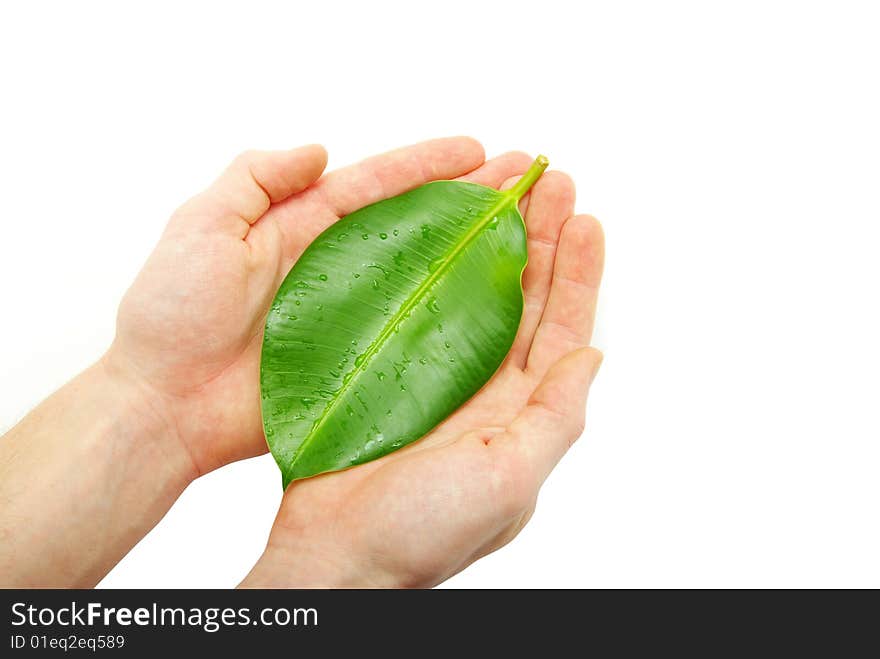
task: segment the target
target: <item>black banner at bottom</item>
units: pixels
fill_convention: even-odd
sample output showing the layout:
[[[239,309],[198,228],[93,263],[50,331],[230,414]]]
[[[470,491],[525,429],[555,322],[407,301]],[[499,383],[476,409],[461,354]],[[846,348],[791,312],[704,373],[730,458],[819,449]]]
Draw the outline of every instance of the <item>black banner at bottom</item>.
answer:
[[[876,646],[876,639],[868,636],[877,614],[876,594],[868,591],[475,591],[453,590],[421,591],[329,591],[109,590],[98,591],[0,590],[5,636],[0,641],[0,656],[121,656],[163,651],[204,651],[245,652],[276,649],[297,653],[312,650],[335,656],[343,649],[390,651],[400,650],[410,655],[448,651],[467,656],[478,646],[522,651],[537,644],[553,655],[574,651],[628,654],[645,649],[706,652],[733,651],[789,652],[796,646],[838,654]]]

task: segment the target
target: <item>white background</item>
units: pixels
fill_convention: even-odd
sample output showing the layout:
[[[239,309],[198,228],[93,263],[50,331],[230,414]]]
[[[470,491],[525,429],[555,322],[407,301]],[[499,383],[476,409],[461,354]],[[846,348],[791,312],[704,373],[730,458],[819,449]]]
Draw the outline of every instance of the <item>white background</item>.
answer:
[[[512,148],[545,153],[579,183],[578,209],[603,219],[607,234],[607,269],[595,342],[607,355],[590,400],[587,432],[547,482],[533,521],[514,543],[447,582],[457,587],[880,586],[880,419],[880,294],[880,22],[870,3],[760,2],[713,3],[453,2],[423,3],[190,3],[17,3],[0,9],[0,187],[3,231],[0,240],[0,429],[8,428],[51,391],[98,357],[112,339],[116,305],[175,207],[206,184],[239,150],[324,142],[335,167],[402,144],[447,134],[474,134],[492,155]],[[231,587],[246,573],[261,551],[281,493],[275,464],[266,456],[224,468],[193,484],[157,528],[102,583],[106,586]]]

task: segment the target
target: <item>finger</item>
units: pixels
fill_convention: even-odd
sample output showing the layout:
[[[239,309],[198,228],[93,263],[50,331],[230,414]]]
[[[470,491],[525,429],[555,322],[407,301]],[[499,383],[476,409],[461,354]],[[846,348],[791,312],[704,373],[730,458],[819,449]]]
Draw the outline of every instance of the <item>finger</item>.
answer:
[[[327,174],[315,187],[315,191],[334,211],[337,217],[342,217],[364,206],[401,193],[433,180],[451,179],[476,169],[484,161],[484,152],[480,143],[470,137],[453,137],[432,140],[379,155]]]
[[[570,176],[558,171],[549,171],[542,176],[531,190],[525,215],[528,243],[528,263],[522,278],[524,306],[520,327],[508,358],[509,362],[520,368],[524,368],[534,336],[548,299],[561,229],[566,220],[573,214],[575,199],[575,186]]]
[[[604,238],[601,226],[595,218],[587,215],[578,215],[566,221],[561,231],[552,280],[545,308],[538,324],[527,358],[527,371],[541,378],[550,365],[572,350],[588,345],[591,337],[600,281],[604,263]]]
[[[245,231],[268,210],[271,204],[279,202],[303,190],[319,178],[327,162],[327,152],[321,145],[309,145],[286,151],[248,151],[241,154],[206,191],[189,202],[181,210],[182,214],[224,226],[239,224],[237,229]]]
[[[526,464],[538,485],[543,482],[568,449],[579,437],[584,430],[586,400],[590,386],[602,362],[602,353],[593,348],[582,348],[567,354],[550,368],[532,395],[526,407],[508,427],[508,431],[490,441],[489,446],[507,458],[512,458],[517,465]]]
[[[520,151],[513,151],[501,155],[487,161],[480,167],[458,178],[458,180],[480,184],[497,189],[501,189],[502,184],[509,178],[523,175],[533,161],[529,155]]]

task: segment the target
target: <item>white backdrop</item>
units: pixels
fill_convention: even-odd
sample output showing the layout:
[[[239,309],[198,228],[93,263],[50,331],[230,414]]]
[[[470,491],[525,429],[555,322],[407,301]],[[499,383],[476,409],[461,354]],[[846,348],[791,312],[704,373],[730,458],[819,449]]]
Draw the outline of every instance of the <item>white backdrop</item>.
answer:
[[[3,236],[0,240],[0,431],[12,426],[28,409],[100,355],[112,338],[116,305],[176,206],[211,180],[237,152],[246,148],[284,148],[318,140],[329,148],[332,168],[393,147],[435,136],[466,133],[481,139],[490,155],[514,148],[545,153],[579,183],[578,209],[603,219],[607,235],[607,266],[595,344],[607,354],[590,399],[587,431],[546,484],[533,521],[515,542],[446,583],[456,587],[880,586],[880,419],[880,319],[878,315],[880,193],[880,19],[870,3],[756,2],[715,3],[444,2],[193,3],[20,3],[0,8],[0,182]],[[266,456],[221,469],[193,484],[157,528],[102,582],[105,587],[227,587],[238,583],[261,551],[282,492],[275,464]]]

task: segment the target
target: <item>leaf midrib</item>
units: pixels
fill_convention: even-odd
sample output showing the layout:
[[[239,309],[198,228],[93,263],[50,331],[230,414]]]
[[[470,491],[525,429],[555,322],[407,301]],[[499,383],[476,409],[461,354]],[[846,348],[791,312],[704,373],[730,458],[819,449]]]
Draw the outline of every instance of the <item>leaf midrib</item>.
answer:
[[[467,246],[476,238],[489,222],[507,207],[517,202],[517,197],[509,191],[500,194],[500,198],[486,213],[484,218],[474,225],[454,247],[437,269],[433,272],[420,284],[391,317],[377,337],[359,357],[363,357],[359,365],[354,367],[343,376],[342,384],[337,391],[337,395],[328,403],[314,423],[309,433],[299,446],[287,469],[292,469],[303,451],[319,433],[325,422],[349,388],[357,381],[373,357],[384,346],[398,324],[402,322],[438,279],[449,269],[450,265]],[[498,191],[487,186],[479,186],[497,193]]]

